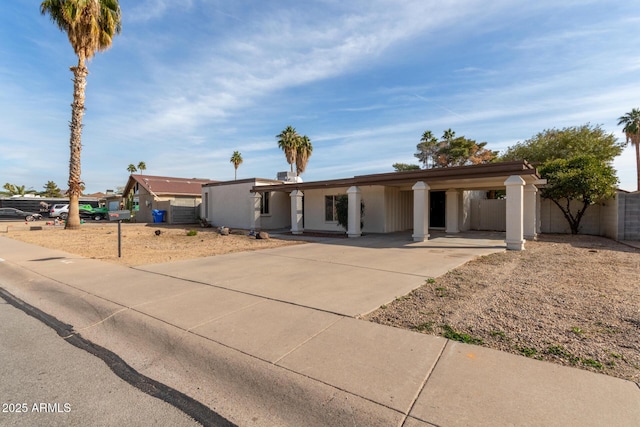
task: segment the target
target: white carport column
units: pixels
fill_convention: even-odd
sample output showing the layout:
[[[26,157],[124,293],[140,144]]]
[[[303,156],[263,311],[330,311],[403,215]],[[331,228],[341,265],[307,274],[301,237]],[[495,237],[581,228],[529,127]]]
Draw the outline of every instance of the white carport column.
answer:
[[[458,205],[459,207],[458,198],[459,192],[454,189],[450,189],[446,191],[446,224],[446,228],[445,233],[452,234],[459,233],[459,220]]]
[[[537,191],[538,191],[536,186],[532,184],[529,184],[524,187],[524,205],[523,222],[524,220],[523,228],[524,238],[528,240],[535,240],[537,233]]]
[[[512,250],[524,250],[524,242],[523,234],[524,220],[523,216],[524,200],[524,188],[525,182],[523,178],[517,175],[512,175],[505,181],[506,191],[506,241],[507,249]]]
[[[261,216],[261,195],[258,193],[252,193],[250,197],[250,203],[252,207],[251,212],[250,221],[250,228],[254,230],[261,228],[260,214]]]
[[[299,190],[295,190],[290,193],[291,203],[291,230],[292,234],[303,234],[303,208],[302,203],[303,193]]]
[[[412,236],[414,241],[418,242],[428,240],[429,234],[428,235],[429,217],[429,191],[430,187],[422,181],[418,181],[412,188],[413,192],[413,203],[414,201],[413,212],[414,216],[413,221],[413,232]]]
[[[348,228],[347,233],[349,238],[361,236],[361,190],[356,186],[352,186],[347,190],[348,198]]]

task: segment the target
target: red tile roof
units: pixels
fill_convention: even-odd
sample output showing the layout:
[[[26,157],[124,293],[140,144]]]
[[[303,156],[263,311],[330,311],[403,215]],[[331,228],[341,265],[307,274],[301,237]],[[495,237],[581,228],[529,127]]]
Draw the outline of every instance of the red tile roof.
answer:
[[[201,196],[202,192],[202,185],[213,181],[209,179],[189,178],[183,178],[160,176],[154,176],[139,174],[131,174],[124,191],[125,196],[136,183],[151,193],[161,196],[167,196],[171,195],[180,196]]]

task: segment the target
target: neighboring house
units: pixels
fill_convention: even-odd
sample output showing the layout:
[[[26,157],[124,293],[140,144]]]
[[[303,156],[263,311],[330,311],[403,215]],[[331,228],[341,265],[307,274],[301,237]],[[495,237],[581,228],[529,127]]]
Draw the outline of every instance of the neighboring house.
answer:
[[[305,230],[316,231],[342,231],[336,220],[335,205],[336,197],[347,194],[349,199],[349,237],[357,237],[364,233],[386,233],[410,230],[414,241],[423,241],[429,238],[429,228],[440,229],[452,234],[472,229],[472,200],[492,190],[506,190],[503,213],[507,247],[511,249],[523,250],[525,238],[534,238],[539,231],[539,199],[536,186],[543,183],[535,168],[526,162],[503,162],[487,164],[357,176],[352,178],[310,182],[285,182],[262,179],[209,183],[202,187],[203,206],[200,214],[214,225],[251,229],[290,228],[293,234],[303,234]],[[364,218],[360,217],[360,202],[364,204]]]
[[[198,219],[202,197],[202,185],[213,182],[208,179],[182,178],[136,174],[131,174],[123,192],[122,198],[124,207],[130,207],[135,217],[135,222],[153,222],[153,210],[166,210],[165,221],[172,224],[185,223],[195,223]]]

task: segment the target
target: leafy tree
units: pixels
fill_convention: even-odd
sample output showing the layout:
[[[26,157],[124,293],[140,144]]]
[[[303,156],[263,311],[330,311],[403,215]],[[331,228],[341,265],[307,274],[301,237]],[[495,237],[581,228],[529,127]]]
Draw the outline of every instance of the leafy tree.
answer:
[[[97,52],[106,50],[111,46],[113,36],[121,32],[121,10],[117,0],[43,0],[40,6],[41,15],[48,14],[61,31],[65,32],[78,59],[77,65],[70,68],[74,75],[74,91],[72,107],[72,116],[70,124],[70,153],[68,191],[70,201],[69,206],[69,215],[64,228],[77,230],[80,226],[79,205],[79,198],[82,193],[81,168],[81,147],[82,121],[84,113],[86,78],[88,71],[86,64]]]
[[[297,150],[300,141],[300,137],[297,132],[296,129],[291,126],[287,126],[280,134],[275,137],[278,138],[278,147],[282,149],[291,168],[291,172],[293,172],[293,166],[296,162]]]
[[[129,164],[127,168],[127,171],[131,174],[135,173],[137,170],[136,166],[133,164]]]
[[[419,165],[402,163],[394,163],[392,166],[396,172],[404,171],[419,170],[421,169]]]
[[[44,190],[41,194],[44,196],[58,198],[63,196],[61,189],[58,187],[56,183],[52,181],[49,181],[43,186]]]
[[[140,161],[137,166],[137,169],[140,171],[141,175],[143,171],[146,170],[146,163],[144,161]]]
[[[295,159],[296,167],[296,172],[298,176],[305,171],[310,156],[311,156],[313,149],[310,139],[305,135],[300,137],[296,148],[296,161]]]
[[[551,200],[562,212],[569,224],[572,234],[577,234],[584,214],[589,206],[615,196],[615,187],[618,181],[612,166],[592,155],[575,156],[570,159],[557,159],[546,162],[540,169],[541,176],[547,179],[548,183],[541,191],[541,196]],[[571,206],[571,201],[578,201],[578,208]]]
[[[555,129],[544,130],[533,137],[523,142],[519,142],[513,146],[508,148],[505,153],[500,156],[500,160],[525,160],[536,164],[555,159],[568,159],[582,155],[591,155],[604,162],[610,162],[617,156],[621,154],[624,144],[618,143],[616,137],[611,133],[607,133],[598,125],[593,126],[587,123],[581,126],[567,127],[559,130]]]
[[[230,161],[234,166],[234,180],[238,179],[237,178],[237,170],[240,164],[242,164],[243,160],[241,153],[238,151],[234,151],[230,159]]]
[[[497,155],[497,152],[486,149],[487,142],[478,143],[474,140],[468,139],[464,137],[456,137],[455,132],[451,129],[447,129],[440,140],[434,137],[432,132],[428,130],[424,132],[420,142],[417,146],[417,152],[415,155],[423,164],[424,168],[430,168],[458,166],[493,162]]]
[[[634,108],[630,112],[619,118],[618,125],[624,125],[623,130],[626,136],[626,144],[630,143],[635,146],[636,156],[637,189],[637,191],[640,191],[640,109]]]
[[[437,167],[443,167],[460,166],[474,164],[488,163],[494,160],[498,153],[484,148],[488,144],[485,142],[478,143],[474,140],[468,139],[464,137],[458,137],[446,140],[439,149],[437,155]]]

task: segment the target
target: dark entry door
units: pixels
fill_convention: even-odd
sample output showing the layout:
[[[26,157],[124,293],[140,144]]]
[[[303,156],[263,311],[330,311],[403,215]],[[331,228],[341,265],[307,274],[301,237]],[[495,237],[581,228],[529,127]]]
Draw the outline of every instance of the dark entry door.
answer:
[[[430,201],[429,227],[444,228],[445,226],[445,213],[446,191],[434,191],[429,193]]]

